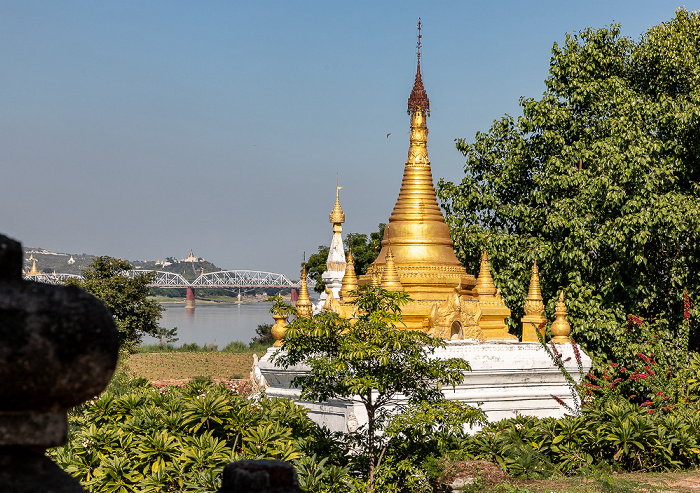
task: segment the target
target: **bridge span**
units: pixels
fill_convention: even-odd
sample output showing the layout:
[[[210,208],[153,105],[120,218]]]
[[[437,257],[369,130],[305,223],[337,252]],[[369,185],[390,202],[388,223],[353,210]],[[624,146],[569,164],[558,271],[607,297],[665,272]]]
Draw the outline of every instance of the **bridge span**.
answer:
[[[300,288],[300,280],[291,280],[282,274],[261,271],[243,270],[229,270],[200,274],[194,281],[189,281],[181,274],[163,271],[139,270],[124,271],[124,275],[132,278],[138,275],[156,272],[152,283],[148,284],[149,287],[166,288],[269,288],[273,287],[282,288]],[[64,280],[70,278],[83,279],[80,275],[57,273],[44,273],[25,277],[25,279],[50,284],[63,284]],[[316,285],[315,280],[308,278],[307,283],[310,288]]]

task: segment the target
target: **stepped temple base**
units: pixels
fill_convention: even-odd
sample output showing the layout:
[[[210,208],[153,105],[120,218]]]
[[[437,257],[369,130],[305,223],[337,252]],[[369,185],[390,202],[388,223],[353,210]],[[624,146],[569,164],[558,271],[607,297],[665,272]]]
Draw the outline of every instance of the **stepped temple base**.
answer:
[[[473,371],[465,373],[465,381],[454,389],[450,388],[443,389],[446,399],[464,402],[476,406],[480,403],[490,422],[513,417],[519,414],[538,417],[563,417],[567,412],[552,396],[558,397],[571,407],[573,403],[571,392],[564,377],[551,360],[539,343],[529,342],[492,341],[484,342],[459,340],[446,342],[446,348],[436,350],[434,357],[444,359],[457,357],[468,361]],[[299,400],[300,390],[290,386],[294,377],[308,373],[308,366],[298,365],[285,370],[274,366],[273,357],[278,348],[270,348],[260,361],[259,367],[269,386],[266,390],[266,396],[289,398],[309,409],[309,417],[317,423],[335,431],[347,432],[349,428],[366,423],[367,417],[361,402],[354,400],[337,400],[320,403]],[[567,370],[578,382],[579,373],[571,344],[556,344],[557,350],[562,354]],[[591,359],[581,351],[584,374],[590,369]]]

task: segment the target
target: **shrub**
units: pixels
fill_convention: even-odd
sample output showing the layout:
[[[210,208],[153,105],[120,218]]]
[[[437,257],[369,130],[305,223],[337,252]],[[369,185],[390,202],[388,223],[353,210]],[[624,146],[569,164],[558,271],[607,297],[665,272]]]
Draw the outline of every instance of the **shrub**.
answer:
[[[245,343],[238,341],[234,341],[227,344],[222,350],[224,352],[228,352],[236,354],[245,353],[250,351],[249,347]]]

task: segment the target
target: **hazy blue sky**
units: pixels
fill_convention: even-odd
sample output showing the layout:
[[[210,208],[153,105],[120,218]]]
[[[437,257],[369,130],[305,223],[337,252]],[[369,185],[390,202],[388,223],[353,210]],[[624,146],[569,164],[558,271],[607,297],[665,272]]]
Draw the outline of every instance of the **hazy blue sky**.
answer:
[[[0,1],[0,231],[29,245],[51,250],[141,259],[187,256],[190,250],[224,268],[273,271],[297,278],[303,250],[310,254],[332,237],[328,216],[334,203],[336,172],[340,174],[341,203],[346,216],[344,232],[370,232],[388,219],[396,199],[407,154],[409,122],[405,107],[415,75],[416,21],[423,20],[423,78],[431,103],[429,150],[434,179],[461,180],[464,158],[454,149],[454,138],[471,138],[505,113],[519,115],[518,98],[540,96],[543,90],[553,42],[562,43],[567,32],[619,22],[625,35],[637,39],[648,27],[670,19],[681,4],[694,11],[700,2],[655,0],[605,1],[248,1]]]

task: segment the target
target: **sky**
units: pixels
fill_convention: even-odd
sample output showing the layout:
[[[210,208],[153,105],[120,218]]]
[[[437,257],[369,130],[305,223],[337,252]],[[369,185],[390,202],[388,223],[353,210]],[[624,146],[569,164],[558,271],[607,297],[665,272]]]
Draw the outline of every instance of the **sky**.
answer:
[[[417,20],[422,18],[422,76],[431,104],[429,155],[434,179],[461,180],[465,158],[454,148],[457,137],[469,140],[505,114],[520,115],[519,99],[542,96],[553,43],[563,44],[566,33],[620,22],[623,35],[636,40],[651,26],[672,19],[678,6],[697,11],[700,0],[476,1],[190,1],[164,0],[76,1],[0,0],[0,232],[27,245],[64,253],[83,253],[141,260],[188,257],[190,250],[224,269],[246,269],[281,273],[297,280],[304,251],[307,256],[332,239],[329,217],[335,200],[336,173],[341,187],[340,200],[346,219],[343,232],[370,233],[388,219],[398,195],[408,148],[409,121],[405,108],[415,77]]]

